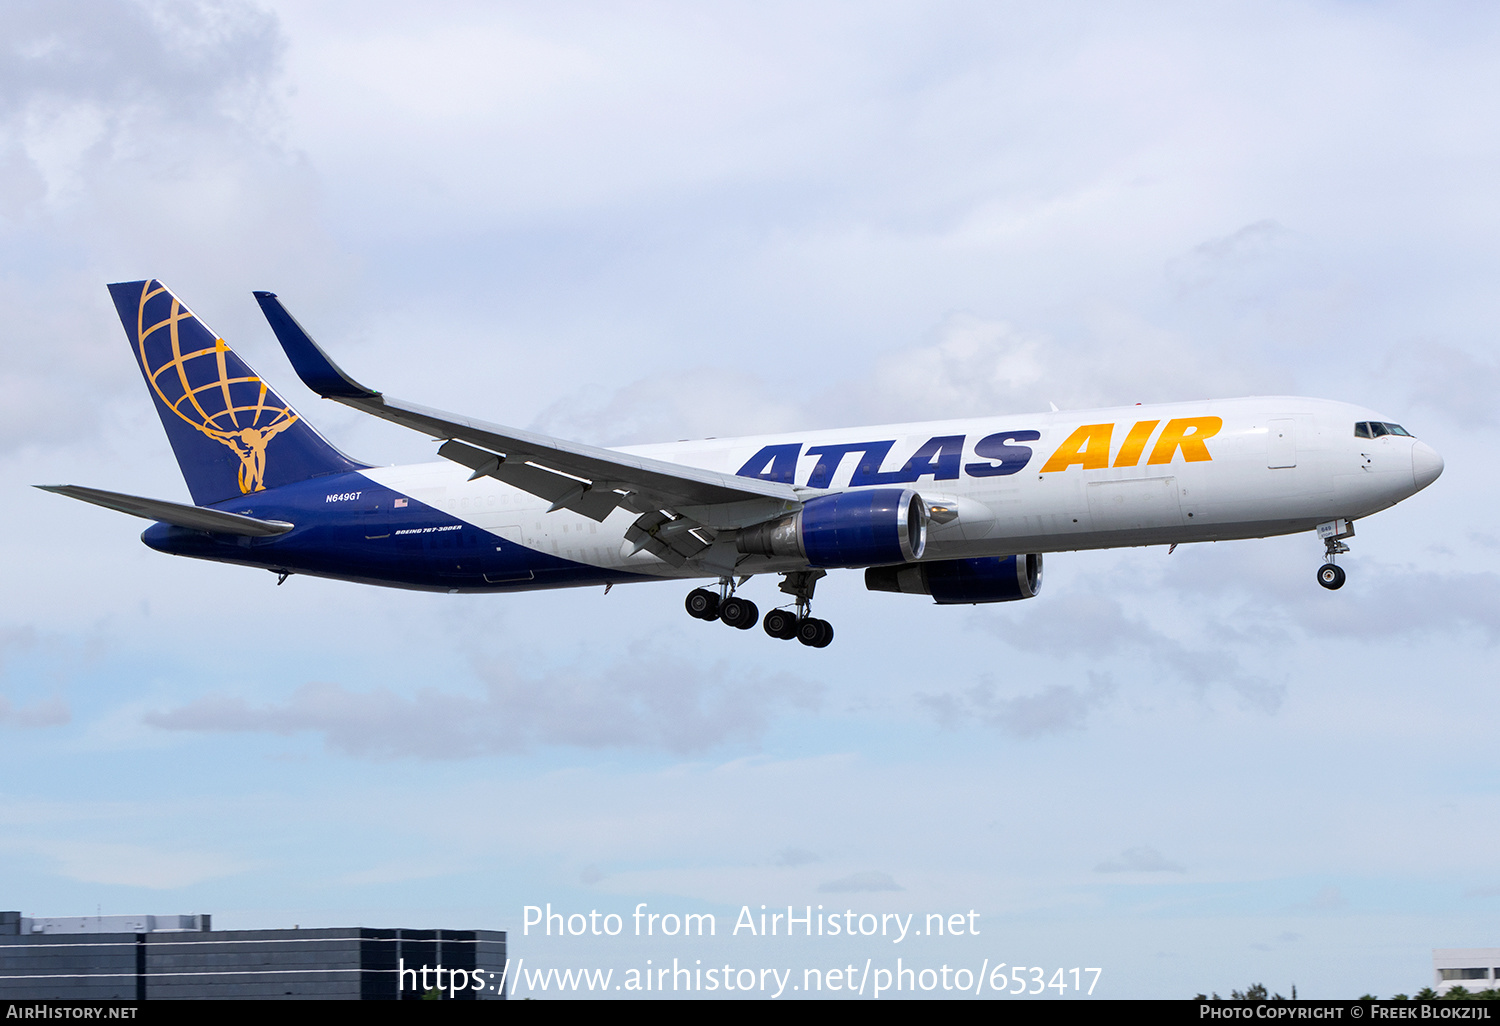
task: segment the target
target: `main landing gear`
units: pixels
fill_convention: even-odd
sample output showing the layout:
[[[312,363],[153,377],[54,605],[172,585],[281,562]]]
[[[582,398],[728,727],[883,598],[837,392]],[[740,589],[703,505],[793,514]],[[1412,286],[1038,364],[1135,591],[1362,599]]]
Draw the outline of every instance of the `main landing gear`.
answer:
[[[759,620],[758,608],[752,601],[733,596],[734,583],[732,578],[721,578],[718,591],[700,588],[689,593],[685,601],[686,611],[693,617],[707,621],[719,620],[727,625],[744,630],[753,627]]]
[[[835,635],[832,625],[823,620],[800,615],[795,610],[777,609],[767,614],[763,622],[763,628],[769,636],[782,640],[798,639],[803,645],[818,648],[828,647]]]
[[[827,574],[822,569],[787,573],[778,588],[795,599],[795,610],[781,609],[774,610],[766,615],[762,628],[769,636],[783,640],[796,639],[805,646],[819,648],[827,647],[833,639],[834,629],[827,621],[810,617],[810,606],[816,581]]]
[[[1336,590],[1342,587],[1346,580],[1346,571],[1336,564],[1336,556],[1350,552],[1349,548],[1341,539],[1354,536],[1353,522],[1341,519],[1318,525],[1317,531],[1325,543],[1325,563],[1319,568],[1317,576],[1320,585],[1329,590]]]
[[[754,602],[734,596],[734,579],[726,577],[721,579],[717,590],[703,588],[695,589],[686,596],[685,607],[690,616],[707,621],[717,620],[742,630],[750,629],[759,621],[769,636],[783,640],[798,639],[804,646],[819,648],[827,647],[833,639],[835,629],[826,621],[810,617],[810,605],[816,581],[827,574],[821,570],[786,573],[779,589],[796,599],[795,610],[781,608],[772,610],[761,620]]]

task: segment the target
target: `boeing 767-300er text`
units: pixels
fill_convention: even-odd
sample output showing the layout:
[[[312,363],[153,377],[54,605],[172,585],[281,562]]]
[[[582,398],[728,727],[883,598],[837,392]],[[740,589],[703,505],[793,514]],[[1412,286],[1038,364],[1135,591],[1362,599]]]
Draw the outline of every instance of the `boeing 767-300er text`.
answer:
[[[832,626],[810,615],[814,585],[831,568],[863,568],[868,589],[930,596],[941,604],[1001,602],[1036,596],[1045,552],[1263,537],[1315,530],[1327,545],[1318,583],[1337,590],[1346,577],[1336,560],[1357,519],[1385,509],[1433,483],[1444,467],[1435,450],[1372,411],[1341,402],[1307,398],[1261,397],[943,421],[607,449],[462,417],[397,400],[354,381],[317,346],[271,292],[254,295],[299,376],[317,394],[440,439],[438,463],[379,468],[351,460],[328,443],[163,285],[152,279],[108,287],[196,505],[181,504],[74,486],[41,487],[154,521],[141,538],[158,551],[268,569],[405,588],[459,592],[496,592],[698,578],[718,582],[685,597],[691,615],[822,647],[832,639]],[[785,605],[764,615],[735,589],[760,574],[779,574]]]

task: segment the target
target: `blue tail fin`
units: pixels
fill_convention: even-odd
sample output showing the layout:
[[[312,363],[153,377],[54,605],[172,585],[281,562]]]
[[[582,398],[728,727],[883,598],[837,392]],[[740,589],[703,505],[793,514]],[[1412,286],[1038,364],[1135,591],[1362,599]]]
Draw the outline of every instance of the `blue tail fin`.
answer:
[[[332,447],[160,282],[151,280],[108,285],[110,291],[195,504],[205,505],[325,474],[365,468]]]

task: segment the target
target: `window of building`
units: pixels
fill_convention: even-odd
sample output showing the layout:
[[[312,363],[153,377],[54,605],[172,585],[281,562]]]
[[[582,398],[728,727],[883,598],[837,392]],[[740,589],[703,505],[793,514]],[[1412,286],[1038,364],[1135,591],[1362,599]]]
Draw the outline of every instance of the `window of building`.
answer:
[[[1489,970],[1483,966],[1476,968],[1445,968],[1439,970],[1443,981],[1459,980],[1485,980],[1489,978]]]

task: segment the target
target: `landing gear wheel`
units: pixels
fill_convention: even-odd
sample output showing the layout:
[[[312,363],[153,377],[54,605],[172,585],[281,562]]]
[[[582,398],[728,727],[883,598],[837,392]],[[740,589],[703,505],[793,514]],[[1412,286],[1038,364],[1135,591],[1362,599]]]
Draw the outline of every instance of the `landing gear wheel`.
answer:
[[[1349,546],[1341,540],[1355,534],[1352,521],[1340,519],[1317,525],[1317,532],[1325,544],[1325,562],[1318,572],[1318,581],[1321,586],[1329,590],[1336,590],[1342,587],[1346,578],[1345,571],[1335,564],[1336,556],[1350,552]]]
[[[769,636],[782,640],[790,640],[797,636],[798,620],[794,613],[788,610],[776,609],[767,613],[762,622],[763,629]]]
[[[1318,581],[1320,585],[1329,590],[1337,590],[1345,584],[1346,574],[1343,569],[1335,564],[1329,563],[1323,565],[1318,572]]]
[[[711,621],[720,617],[720,603],[718,595],[711,591],[699,588],[689,593],[685,601],[685,608],[689,615],[707,621]]]
[[[798,622],[796,637],[804,646],[822,648],[829,646],[833,638],[833,628],[829,622],[814,618],[806,618]]]
[[[735,628],[744,630],[752,628],[759,619],[758,609],[753,602],[735,597],[731,597],[720,604],[718,608],[719,619],[724,623]]]

